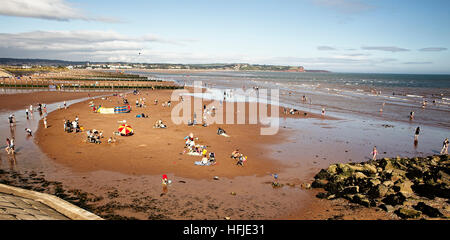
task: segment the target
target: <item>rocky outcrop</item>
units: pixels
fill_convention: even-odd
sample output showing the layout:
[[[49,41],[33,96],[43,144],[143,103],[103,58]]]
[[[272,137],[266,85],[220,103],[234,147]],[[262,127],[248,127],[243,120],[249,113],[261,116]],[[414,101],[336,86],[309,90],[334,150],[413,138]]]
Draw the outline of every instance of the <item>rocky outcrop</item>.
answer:
[[[447,154],[440,156],[432,156],[424,158],[386,158],[360,163],[336,164],[331,165],[326,169],[322,169],[315,177],[315,181],[310,185],[314,188],[322,188],[327,191],[319,193],[317,197],[326,199],[343,198],[355,203],[368,207],[378,207],[386,211],[395,213],[400,217],[406,219],[413,218],[447,218],[450,200],[450,160]]]

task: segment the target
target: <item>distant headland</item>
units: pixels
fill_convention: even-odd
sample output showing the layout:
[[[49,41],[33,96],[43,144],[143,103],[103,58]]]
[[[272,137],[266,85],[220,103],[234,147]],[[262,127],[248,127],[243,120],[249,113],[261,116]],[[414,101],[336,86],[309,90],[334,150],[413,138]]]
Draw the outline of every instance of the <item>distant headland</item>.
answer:
[[[301,66],[264,65],[259,64],[237,63],[223,63],[201,64],[183,64],[161,63],[140,63],[118,62],[102,62],[80,61],[67,61],[61,60],[39,59],[29,59],[7,58],[0,58],[0,65],[13,66],[29,69],[38,66],[46,66],[61,67],[71,69],[108,69],[112,70],[121,69],[146,69],[191,70],[203,70],[246,71],[269,71],[292,72],[318,72],[325,73],[330,72],[325,70],[308,70]]]

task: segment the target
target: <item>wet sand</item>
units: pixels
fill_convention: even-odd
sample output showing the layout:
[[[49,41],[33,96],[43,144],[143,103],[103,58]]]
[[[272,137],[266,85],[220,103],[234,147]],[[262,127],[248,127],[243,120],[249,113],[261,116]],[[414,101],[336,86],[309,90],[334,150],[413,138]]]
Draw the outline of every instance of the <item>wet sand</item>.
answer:
[[[107,94],[107,92],[73,92],[51,91],[35,91],[37,92],[26,93],[4,94],[0,94],[0,111],[7,111],[23,109],[28,108],[32,103],[36,109],[37,103],[43,103],[48,104],[57,102],[66,101],[83,98],[90,96],[92,97],[99,96]]]

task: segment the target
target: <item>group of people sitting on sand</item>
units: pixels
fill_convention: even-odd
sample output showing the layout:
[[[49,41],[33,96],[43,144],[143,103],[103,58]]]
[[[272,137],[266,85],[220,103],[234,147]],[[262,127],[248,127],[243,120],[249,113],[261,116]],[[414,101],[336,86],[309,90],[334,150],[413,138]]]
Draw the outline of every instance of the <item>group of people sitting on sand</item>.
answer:
[[[145,98],[141,98],[138,100],[137,98],[136,103],[136,107],[141,107],[141,108],[145,107]]]
[[[237,160],[236,165],[243,166],[244,164],[247,160],[247,156],[245,156],[241,153],[240,153],[239,149],[236,149],[236,150],[232,152],[230,157],[233,159]]]
[[[195,143],[195,141],[193,133],[190,133],[189,135],[184,138],[186,142],[185,141],[185,146],[187,154],[197,156],[202,156],[202,160],[201,161],[197,161],[193,164],[197,165],[204,166],[214,165],[216,164],[215,153],[213,152],[208,153],[206,146],[200,145]]]
[[[103,138],[103,132],[99,131],[95,129],[91,130],[88,130],[87,133],[87,142],[90,143],[100,144],[101,142],[101,140],[99,139]]]
[[[77,116],[74,121],[66,120],[64,120],[64,131],[68,133],[75,131],[76,133],[81,132],[81,128],[79,124],[79,120]]]
[[[149,116],[143,113],[136,115],[136,118],[148,118]]]
[[[162,107],[167,107],[165,106],[170,107],[171,107],[171,101],[166,101],[168,102],[164,102],[162,105]],[[157,104],[157,100],[155,100],[156,102]]]

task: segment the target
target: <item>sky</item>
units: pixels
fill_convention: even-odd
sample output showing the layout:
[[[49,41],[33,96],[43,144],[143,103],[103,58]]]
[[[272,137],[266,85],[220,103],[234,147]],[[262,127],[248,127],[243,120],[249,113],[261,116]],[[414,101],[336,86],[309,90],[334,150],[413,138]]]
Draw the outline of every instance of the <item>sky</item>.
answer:
[[[151,0],[106,1],[102,0],[0,0],[0,58],[40,58],[79,61],[119,61],[149,63],[242,63],[303,66],[307,69],[321,69],[338,72],[403,73],[450,74],[450,0],[281,0],[229,0],[225,1]]]

